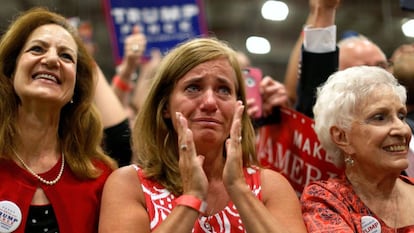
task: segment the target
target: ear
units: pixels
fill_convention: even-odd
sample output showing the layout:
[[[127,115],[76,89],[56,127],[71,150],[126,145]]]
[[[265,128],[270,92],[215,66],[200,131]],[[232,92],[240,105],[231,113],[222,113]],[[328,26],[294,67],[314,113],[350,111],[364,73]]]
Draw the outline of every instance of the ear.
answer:
[[[171,115],[169,109],[168,104],[164,106],[163,111],[163,117],[167,119],[170,119],[171,117]]]
[[[330,129],[330,132],[331,138],[336,145],[343,151],[347,154],[353,154],[353,149],[349,139],[348,135],[346,131],[336,126],[332,126]]]

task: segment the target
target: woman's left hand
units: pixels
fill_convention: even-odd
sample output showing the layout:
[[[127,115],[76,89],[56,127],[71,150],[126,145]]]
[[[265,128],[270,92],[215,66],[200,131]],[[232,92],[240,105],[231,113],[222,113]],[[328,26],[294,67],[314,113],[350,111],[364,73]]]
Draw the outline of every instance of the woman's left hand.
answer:
[[[243,140],[242,135],[242,127],[241,122],[244,109],[244,106],[241,101],[237,101],[237,102],[230,132],[230,138],[226,140],[226,150],[227,154],[226,161],[223,172],[223,181],[226,188],[228,189],[232,187],[240,182],[245,183],[244,175],[243,170],[242,147],[241,141]]]

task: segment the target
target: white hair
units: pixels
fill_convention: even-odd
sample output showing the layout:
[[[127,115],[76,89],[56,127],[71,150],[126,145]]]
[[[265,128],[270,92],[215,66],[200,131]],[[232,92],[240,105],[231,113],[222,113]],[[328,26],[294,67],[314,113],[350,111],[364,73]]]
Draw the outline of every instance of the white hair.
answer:
[[[356,107],[374,90],[381,86],[385,86],[390,87],[395,94],[399,97],[401,102],[405,104],[407,96],[405,87],[399,84],[397,80],[392,74],[381,68],[373,66],[355,66],[335,73],[330,76],[324,84],[317,88],[317,97],[316,102],[313,108],[315,124],[315,131],[322,145],[326,152],[333,160],[335,165],[339,167],[343,166],[343,156],[340,149],[332,140],[330,134],[330,130],[332,126],[337,126],[343,129],[350,129],[351,124],[355,114]]]

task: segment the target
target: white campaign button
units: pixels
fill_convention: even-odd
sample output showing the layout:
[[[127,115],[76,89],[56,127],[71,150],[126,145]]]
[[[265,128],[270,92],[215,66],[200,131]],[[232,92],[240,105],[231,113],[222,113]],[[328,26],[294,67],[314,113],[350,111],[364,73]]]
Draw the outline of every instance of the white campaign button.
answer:
[[[361,219],[362,229],[363,233],[381,233],[381,226],[378,220],[375,218],[371,216],[363,216]]]
[[[0,233],[7,233],[12,232],[16,230],[20,224],[22,219],[22,214],[19,207],[14,203],[10,201],[0,201]]]

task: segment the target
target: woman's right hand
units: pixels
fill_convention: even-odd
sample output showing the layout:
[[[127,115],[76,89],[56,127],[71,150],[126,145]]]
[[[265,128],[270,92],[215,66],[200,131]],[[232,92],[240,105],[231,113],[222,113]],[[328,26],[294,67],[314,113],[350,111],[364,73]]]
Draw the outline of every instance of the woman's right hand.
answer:
[[[203,169],[204,155],[197,155],[194,142],[193,137],[192,131],[188,127],[187,120],[181,113],[177,112],[176,114],[178,125],[177,129],[178,137],[179,165],[180,172],[182,180],[183,190],[183,194],[192,195],[202,200],[205,200],[207,196],[208,185],[208,181]]]

